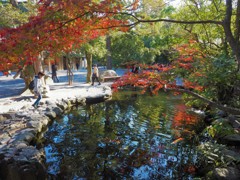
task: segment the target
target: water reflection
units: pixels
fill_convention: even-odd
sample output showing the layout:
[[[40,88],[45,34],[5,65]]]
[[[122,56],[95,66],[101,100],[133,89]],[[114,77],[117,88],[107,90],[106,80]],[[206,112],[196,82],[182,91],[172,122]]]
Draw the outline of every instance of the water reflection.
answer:
[[[193,113],[189,113],[179,97],[163,94],[153,97],[145,95],[139,95],[128,92],[122,92],[115,94],[114,100],[102,103],[90,105],[73,111],[55,122],[49,129],[45,136],[46,140],[45,149],[49,174],[52,174],[59,178],[74,179],[160,179],[190,179],[194,176],[195,168],[197,161],[197,155],[192,142],[195,136],[193,128],[199,122],[199,117]]]

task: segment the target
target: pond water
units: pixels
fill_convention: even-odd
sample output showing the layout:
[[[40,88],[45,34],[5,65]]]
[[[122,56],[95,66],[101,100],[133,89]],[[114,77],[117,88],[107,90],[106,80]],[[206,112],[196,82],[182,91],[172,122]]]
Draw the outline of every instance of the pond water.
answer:
[[[196,149],[197,137],[195,129],[199,129],[202,125],[200,116],[192,112],[185,106],[180,97],[164,93],[155,96],[141,95],[136,92],[128,92],[116,92],[112,100],[98,104],[94,104],[76,108],[53,123],[45,134],[45,144],[46,162],[49,174],[55,178],[72,179],[192,179],[195,175],[196,166],[198,165],[198,155]]]

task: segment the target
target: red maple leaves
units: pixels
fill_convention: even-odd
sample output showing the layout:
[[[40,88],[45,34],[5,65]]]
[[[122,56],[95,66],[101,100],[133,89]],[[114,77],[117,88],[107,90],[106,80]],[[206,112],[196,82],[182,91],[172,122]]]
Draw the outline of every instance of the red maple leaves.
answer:
[[[190,42],[187,46],[186,44],[176,47],[177,52],[177,56],[170,64],[166,65],[161,64],[149,65],[140,65],[141,72],[137,74],[131,73],[127,73],[113,84],[112,86],[116,91],[120,87],[128,85],[135,87],[141,87],[145,93],[148,89],[153,93],[157,93],[161,89],[176,89],[183,88],[193,90],[202,91],[205,87],[198,82],[199,78],[203,78],[204,76],[202,70],[203,65],[204,67],[205,60],[202,53],[195,46],[195,42]],[[180,85],[176,82],[177,78],[181,80],[182,84]]]
[[[19,62],[33,60],[44,50],[50,52],[51,55],[63,51],[72,51],[74,45],[74,48],[79,48],[83,44],[98,37],[106,34],[110,29],[117,28],[126,31],[126,29],[123,25],[128,23],[127,21],[119,19],[116,15],[121,11],[124,6],[120,1],[112,0],[95,1],[87,0],[39,0],[38,15],[30,18],[28,23],[16,28],[0,29],[0,59],[2,63],[0,70],[9,68],[9,66]],[[134,8],[138,1],[135,1],[129,8]],[[122,26],[124,28],[118,28]]]

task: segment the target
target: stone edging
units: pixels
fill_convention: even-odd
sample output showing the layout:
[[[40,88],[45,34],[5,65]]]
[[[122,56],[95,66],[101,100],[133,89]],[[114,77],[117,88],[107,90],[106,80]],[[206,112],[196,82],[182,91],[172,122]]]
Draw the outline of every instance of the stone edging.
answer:
[[[96,97],[82,97],[68,98],[59,100],[52,102],[48,100],[44,103],[37,109],[33,109],[31,106],[23,107],[21,112],[11,112],[0,114],[0,179],[7,179],[11,180],[22,179],[46,179],[48,175],[44,164],[45,160],[45,155],[43,149],[37,149],[32,143],[45,127],[46,128],[49,123],[53,121],[56,117],[61,115],[68,110],[73,106],[80,105],[84,105],[88,102],[101,101],[111,98],[111,94],[105,94],[94,96]]]

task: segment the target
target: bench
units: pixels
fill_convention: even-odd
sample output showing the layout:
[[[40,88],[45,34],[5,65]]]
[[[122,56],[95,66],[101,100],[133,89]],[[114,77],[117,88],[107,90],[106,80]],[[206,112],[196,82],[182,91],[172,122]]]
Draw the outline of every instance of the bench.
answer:
[[[106,76],[102,78],[103,82],[112,81],[116,80],[120,78],[120,76],[109,76],[111,77]]]

